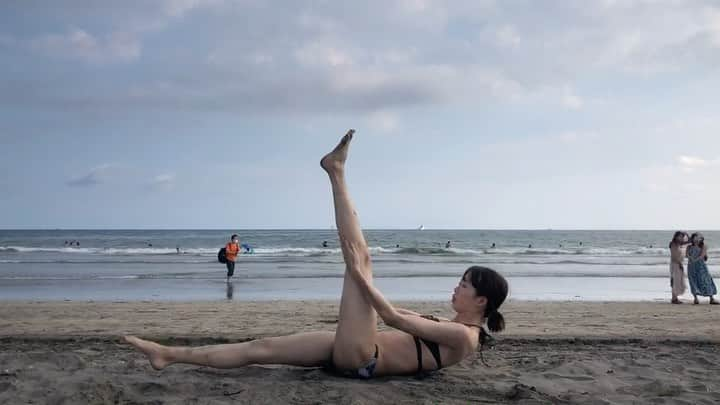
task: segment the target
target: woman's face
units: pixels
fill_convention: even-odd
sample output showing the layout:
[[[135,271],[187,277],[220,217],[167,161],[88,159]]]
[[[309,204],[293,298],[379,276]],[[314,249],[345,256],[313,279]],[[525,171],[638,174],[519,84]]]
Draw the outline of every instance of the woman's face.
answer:
[[[470,310],[478,306],[476,291],[470,280],[467,279],[467,275],[464,275],[463,277],[455,288],[452,297],[452,304],[454,309],[458,312],[462,312]]]

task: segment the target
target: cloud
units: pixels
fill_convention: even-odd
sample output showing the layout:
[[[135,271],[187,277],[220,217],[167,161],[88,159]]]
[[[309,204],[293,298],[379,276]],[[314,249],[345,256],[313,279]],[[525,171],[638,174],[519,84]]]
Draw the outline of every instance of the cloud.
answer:
[[[52,17],[64,17],[70,21],[86,19],[86,23],[81,25],[97,25],[98,21],[104,21],[109,27],[107,32],[94,34],[77,27],[77,22],[69,25],[74,26],[64,33],[50,33],[39,35],[29,39],[23,39],[16,36],[0,34],[0,46],[24,46],[34,51],[50,56],[71,59],[75,59],[94,64],[125,63],[136,61],[140,57],[142,50],[142,38],[145,34],[165,29],[169,23],[183,18],[193,10],[218,6],[223,4],[226,0],[163,0],[151,3],[129,0],[123,5],[117,4],[105,5],[81,4],[74,0],[59,1],[58,10],[49,7],[44,11],[56,14]],[[34,8],[29,6],[29,12]]]
[[[87,173],[83,175],[75,177],[67,181],[66,184],[71,187],[90,188],[106,184],[111,184],[117,188],[126,188],[130,190],[136,189],[140,186],[152,191],[168,191],[173,189],[176,184],[176,175],[173,173],[165,173],[152,176],[147,176],[142,169],[135,167],[122,166],[106,163],[93,168]]]
[[[127,62],[131,62],[139,58],[141,51],[141,46],[138,40],[133,34],[116,32],[101,38],[96,37],[81,29],[75,28],[64,34],[56,34],[46,35],[30,40],[29,45],[32,49],[49,55],[77,59],[92,63]]]
[[[14,46],[17,44],[17,40],[13,37],[9,35],[0,34],[0,46],[7,47]]]
[[[521,44],[522,39],[513,25],[507,25],[497,29],[495,33],[498,44],[502,47],[514,48]]]
[[[679,156],[677,159],[679,163],[683,166],[692,167],[700,167],[707,166],[709,162],[706,160],[701,158],[690,156]]]
[[[176,17],[181,17],[193,9],[216,6],[226,2],[223,0],[164,0],[160,2],[164,12],[169,16]]]
[[[295,56],[300,65],[312,67],[316,66],[323,67],[336,67],[346,65],[352,65],[354,60],[345,52],[335,47],[313,42],[304,45],[295,51]]]
[[[162,174],[155,176],[148,181],[147,185],[149,189],[157,191],[168,191],[174,188],[176,177],[174,174]]]
[[[90,172],[82,176],[76,177],[66,182],[67,185],[73,187],[93,187],[101,184],[107,181],[115,167],[109,164],[103,164],[90,170]]]
[[[682,188],[686,191],[691,193],[702,192],[706,191],[709,187],[705,184],[695,183],[686,183],[682,185]]]
[[[670,186],[667,184],[661,184],[653,182],[652,183],[648,183],[645,187],[647,191],[655,193],[665,193],[671,191]]]
[[[400,125],[400,121],[398,115],[388,111],[378,111],[370,114],[368,118],[368,124],[371,129],[377,131],[387,133],[395,132],[399,129]]]
[[[45,75],[22,77],[24,88],[42,87],[42,91],[23,93],[22,98],[0,95],[0,103],[26,103],[61,109],[146,109],[226,111],[250,113],[352,111],[371,112],[419,106],[521,103],[547,105],[571,110],[586,109],[593,95],[578,94],[578,82],[595,80],[598,74],[615,79],[638,74],[655,75],[676,69],[715,70],[720,56],[720,13],[713,3],[700,0],[669,2],[662,8],[649,1],[597,2],[581,6],[565,3],[470,1],[437,2],[421,0],[371,1],[355,4],[292,2],[279,7],[263,6],[251,1],[181,0],[151,2],[131,1],[102,6],[81,7],[81,2],[67,0],[54,10],[62,17],[62,22],[78,26],[61,34],[39,35],[30,40],[31,48],[41,53],[94,64],[137,62],[143,54],[143,69],[129,76],[119,75],[92,88],[73,76],[48,83]],[[191,39],[180,50],[177,27]],[[1,34],[0,43],[11,44],[20,37]],[[151,33],[153,42],[143,42]]]
[[[679,191],[686,192],[705,192],[704,198],[720,198],[715,186],[717,177],[720,173],[720,158],[712,159],[688,155],[680,155],[675,158],[675,163],[645,168],[640,171],[645,183],[645,187],[648,191],[675,194]]]
[[[586,141],[596,139],[598,136],[598,134],[594,132],[586,132],[568,131],[560,134],[550,139],[556,139],[564,143],[575,143],[581,141]]]
[[[694,156],[681,155],[676,158],[681,170],[687,173],[692,173],[699,169],[704,169],[712,167],[720,166],[720,158],[712,160],[709,160],[702,158]]]
[[[582,108],[584,103],[582,99],[573,93],[571,89],[566,86],[563,90],[562,101],[562,105],[569,109],[577,110]]]

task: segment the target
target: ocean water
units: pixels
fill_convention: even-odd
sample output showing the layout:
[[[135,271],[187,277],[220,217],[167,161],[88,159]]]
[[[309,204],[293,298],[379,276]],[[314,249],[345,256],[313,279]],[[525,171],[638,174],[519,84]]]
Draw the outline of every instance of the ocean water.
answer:
[[[18,230],[0,230],[0,300],[217,300],[338,299],[341,290],[344,267],[335,230]],[[512,300],[666,300],[670,293],[668,275],[669,241],[674,231],[563,231],[543,230],[521,231],[464,230],[369,230],[364,232],[373,257],[375,284],[391,299],[414,300],[447,300],[465,268],[472,265],[483,265],[500,271],[510,282]],[[252,253],[240,256],[232,285],[225,284],[225,266],[217,261],[217,253],[232,233],[239,233],[242,242],[252,246]],[[720,236],[720,232],[703,232],[709,245],[710,269],[715,276],[713,258],[720,250],[712,245]],[[78,241],[80,246],[69,246],[70,241]]]

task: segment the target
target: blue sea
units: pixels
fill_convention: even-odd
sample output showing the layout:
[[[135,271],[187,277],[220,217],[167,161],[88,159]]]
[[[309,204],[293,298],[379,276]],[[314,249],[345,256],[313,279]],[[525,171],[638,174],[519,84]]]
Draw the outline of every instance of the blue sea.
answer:
[[[344,267],[335,230],[0,230],[0,300],[142,300],[165,301],[222,300],[339,300]],[[501,272],[510,282],[510,298],[516,300],[648,301],[667,300],[670,294],[668,275],[669,242],[674,231],[434,230],[367,230],[365,234],[372,254],[375,283],[388,298],[395,300],[448,300],[463,271],[471,265],[488,266]],[[225,283],[225,266],[217,261],[217,253],[232,233],[239,233],[242,242],[251,246],[253,252],[240,256],[232,284]],[[717,277],[713,258],[720,250],[712,246],[720,232],[703,232],[710,247],[709,269]]]

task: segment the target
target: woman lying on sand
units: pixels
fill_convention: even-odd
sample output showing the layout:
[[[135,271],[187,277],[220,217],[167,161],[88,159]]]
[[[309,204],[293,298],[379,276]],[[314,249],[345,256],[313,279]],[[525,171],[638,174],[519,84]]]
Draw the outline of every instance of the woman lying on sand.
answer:
[[[123,339],[146,355],[154,369],[161,369],[173,363],[182,363],[221,368],[233,368],[256,364],[280,364],[310,367],[325,367],[347,376],[362,378],[390,375],[405,375],[435,370],[456,364],[473,353],[487,336],[482,325],[486,322],[490,331],[501,331],[504,327],[504,319],[498,310],[507,296],[508,288],[506,280],[493,270],[482,267],[470,267],[464,274],[452,296],[452,305],[457,315],[451,320],[442,320],[432,317],[424,317],[414,312],[393,307],[374,286],[370,254],[345,182],[345,163],[354,131],[350,129],[335,149],[324,157],[320,163],[329,176],[333,194],[337,229],[346,266],[337,328],[335,332],[323,331],[260,339],[248,342],[197,347],[169,347],[128,335]],[[397,330],[377,331],[377,314],[389,326]]]

